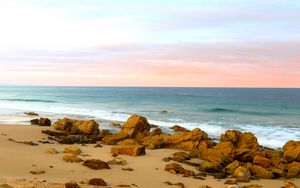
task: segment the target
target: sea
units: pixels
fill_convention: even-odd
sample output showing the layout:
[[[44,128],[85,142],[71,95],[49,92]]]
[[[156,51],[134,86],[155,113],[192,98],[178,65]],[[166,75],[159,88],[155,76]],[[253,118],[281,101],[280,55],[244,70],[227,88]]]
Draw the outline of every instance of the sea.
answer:
[[[267,147],[278,148],[282,146],[287,140],[300,140],[300,89],[244,88],[184,88],[162,87],[58,87],[0,86],[0,124],[21,124],[26,126],[30,125],[30,121],[33,117],[26,116],[23,112],[33,111],[38,113],[43,117],[47,117],[54,121],[58,118],[66,117],[80,119],[94,119],[100,122],[100,128],[103,120],[116,121],[125,121],[131,114],[137,114],[145,116],[151,124],[157,125],[168,131],[170,126],[179,125],[189,129],[199,128],[207,133],[212,137],[218,139],[222,133],[228,130],[234,129],[242,131],[250,131],[256,135],[260,144]]]

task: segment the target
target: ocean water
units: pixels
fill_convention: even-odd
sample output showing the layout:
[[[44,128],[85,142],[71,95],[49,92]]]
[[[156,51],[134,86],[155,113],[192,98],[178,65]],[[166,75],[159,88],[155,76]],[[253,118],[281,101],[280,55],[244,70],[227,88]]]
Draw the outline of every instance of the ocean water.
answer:
[[[99,121],[103,119],[119,121],[124,121],[132,114],[138,114],[146,116],[149,122],[166,128],[176,124],[192,129],[197,127],[205,131],[211,136],[217,138],[228,129],[237,129],[243,131],[249,131],[255,133],[261,145],[272,147],[281,147],[288,140],[300,140],[300,89],[259,89],[215,88],[159,88],[129,87],[30,87],[8,86],[0,86],[0,123],[11,124],[29,124],[30,117],[22,114],[27,111],[33,111],[38,112],[41,116],[48,117],[53,120],[64,117],[83,119],[93,118]],[[167,113],[162,113],[162,111],[167,111]]]

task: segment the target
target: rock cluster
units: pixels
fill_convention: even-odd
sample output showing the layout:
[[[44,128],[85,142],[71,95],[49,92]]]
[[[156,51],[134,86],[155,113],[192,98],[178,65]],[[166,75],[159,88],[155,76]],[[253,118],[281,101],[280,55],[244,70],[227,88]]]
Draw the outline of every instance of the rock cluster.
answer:
[[[150,132],[151,127],[146,118],[138,115],[132,115],[124,124],[120,131],[113,134],[106,130],[99,131],[99,124],[92,120],[86,121],[82,121],[67,119],[59,120],[53,124],[56,129],[62,132],[51,131],[46,133],[57,138],[64,138],[64,143],[90,143],[84,141],[94,139],[93,141],[101,141],[102,144],[115,145],[111,147],[112,154],[121,154],[137,156],[146,154],[145,149],[174,148],[187,151],[185,152],[178,152],[166,161],[170,160],[196,166],[199,170],[219,178],[230,177],[235,177],[237,182],[246,182],[256,178],[270,179],[277,178],[300,178],[300,141],[290,141],[285,144],[281,150],[277,150],[261,147],[258,142],[256,137],[250,132],[243,132],[235,130],[229,130],[220,136],[220,140],[217,142],[208,137],[207,133],[197,128],[190,130],[175,125],[171,128],[175,130],[175,134],[169,134],[163,133],[158,127],[154,127]],[[186,175],[192,175],[192,172],[185,171],[179,164],[171,163],[166,166],[166,170],[173,173],[174,172]],[[93,167],[98,165],[99,161],[85,161],[84,165]],[[198,164],[189,161],[193,157],[204,161]]]

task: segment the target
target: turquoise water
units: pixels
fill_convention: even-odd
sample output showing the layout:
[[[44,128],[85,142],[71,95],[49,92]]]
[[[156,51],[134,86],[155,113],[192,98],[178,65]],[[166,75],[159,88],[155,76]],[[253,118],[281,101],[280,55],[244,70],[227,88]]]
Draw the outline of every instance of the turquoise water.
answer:
[[[100,121],[102,119],[124,121],[132,114],[136,113],[146,116],[151,123],[166,127],[176,124],[192,129],[198,127],[205,131],[212,136],[217,137],[227,129],[238,129],[244,131],[250,131],[256,134],[261,144],[273,147],[280,147],[286,141],[291,139],[300,140],[300,89],[246,89],[212,88],[145,88],[115,87],[30,87],[2,86],[0,89],[0,123],[6,123],[10,124],[15,123],[29,124],[30,118],[24,115],[23,112],[28,111],[34,111],[39,113],[43,116],[50,117],[53,121],[59,117],[85,118],[93,118]],[[164,109],[168,113],[161,113]]]

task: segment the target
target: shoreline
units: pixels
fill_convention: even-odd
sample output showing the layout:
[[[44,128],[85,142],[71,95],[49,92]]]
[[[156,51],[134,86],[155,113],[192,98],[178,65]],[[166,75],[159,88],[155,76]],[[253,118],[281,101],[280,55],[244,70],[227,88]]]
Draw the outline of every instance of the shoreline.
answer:
[[[41,133],[41,130],[53,130],[53,127],[32,126],[20,125],[6,125],[0,124],[0,165],[3,170],[0,171],[0,184],[8,183],[17,187],[28,186],[34,184],[38,187],[64,187],[64,183],[72,181],[80,182],[81,181],[87,181],[91,178],[102,178],[108,183],[109,187],[117,187],[117,185],[130,185],[134,184],[144,188],[159,187],[163,188],[176,187],[165,184],[164,182],[168,181],[172,183],[182,182],[186,188],[191,188],[198,187],[202,185],[207,185],[216,188],[221,188],[225,187],[224,183],[227,179],[218,180],[209,175],[204,180],[194,179],[190,177],[184,177],[172,174],[163,169],[167,163],[162,160],[164,157],[169,156],[173,153],[181,150],[175,149],[165,148],[153,150],[146,150],[146,155],[142,156],[136,156],[118,155],[128,162],[128,165],[123,166],[115,165],[111,165],[111,170],[103,170],[97,171],[89,169],[77,163],[68,163],[62,160],[64,154],[62,151],[69,145],[55,143],[51,144],[43,144],[38,141],[47,140],[47,135]],[[86,147],[76,143],[74,146],[78,146],[82,151],[82,159],[96,158],[106,161],[113,159],[110,149],[113,146],[105,145],[100,148],[94,148],[95,144],[86,144]],[[239,185],[250,185],[257,184],[266,187],[279,187],[284,185],[286,181],[290,181],[297,185],[300,185],[300,179],[281,179],[271,180],[261,179],[259,180],[253,180],[248,183],[239,183]],[[20,143],[15,143],[8,140],[10,138],[19,141],[31,141],[40,145],[32,146]],[[45,170],[46,174],[35,175],[28,173],[32,170],[38,170],[36,169]],[[44,152],[50,148],[55,148],[60,153],[55,155],[47,154]],[[186,169],[196,171],[196,169],[188,165],[182,164]],[[135,169],[131,172],[122,170],[123,167],[129,167]],[[87,184],[80,187],[89,187]],[[144,164],[147,160],[147,165]],[[48,167],[53,165],[53,168]]]

